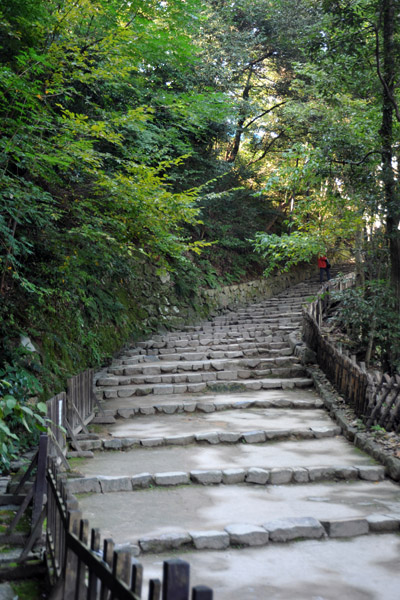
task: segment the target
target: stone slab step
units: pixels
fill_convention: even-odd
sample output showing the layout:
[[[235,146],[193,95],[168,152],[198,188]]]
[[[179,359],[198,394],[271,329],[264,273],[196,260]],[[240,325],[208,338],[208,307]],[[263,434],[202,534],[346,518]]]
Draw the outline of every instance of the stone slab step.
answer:
[[[233,318],[247,316],[270,316],[272,308],[279,318],[290,318],[297,314],[297,316],[302,314],[300,306],[297,312],[291,307],[287,310],[284,307],[281,301],[276,301],[270,304],[254,303],[247,305],[244,307],[240,307],[233,311],[214,316],[211,321],[215,322],[231,317]]]
[[[164,367],[154,366],[144,369],[142,373],[135,373],[133,368],[124,369],[124,374],[115,374],[111,376],[101,377],[96,381],[96,387],[103,388],[131,385],[142,385],[154,383],[167,384],[198,383],[212,381],[226,380],[261,379],[271,377],[277,378],[306,377],[307,373],[306,368],[295,360],[283,366],[285,361],[282,361],[282,366],[275,366],[277,363],[265,363],[256,368],[244,367],[237,363],[221,363],[200,361],[186,364],[187,368],[178,363],[168,364]]]
[[[135,385],[127,385],[114,387],[98,388],[98,392],[103,392],[102,398],[106,400],[109,398],[127,398],[135,396],[146,396],[150,394],[159,395],[194,393],[201,393],[209,390],[222,392],[227,390],[236,391],[271,389],[287,389],[311,387],[313,383],[312,379],[305,377],[295,377],[291,378],[266,378],[254,380],[235,380],[231,379],[215,381],[204,381],[200,383],[184,384],[161,384]]]
[[[378,482],[384,480],[384,468],[379,466],[336,466],[332,467],[320,466],[313,467],[278,467],[267,469],[256,467],[242,468],[195,470],[189,472],[181,471],[172,471],[153,473],[143,473],[132,476],[113,476],[101,475],[68,479],[68,489],[72,494],[130,492],[141,489],[152,489],[156,486],[162,488],[170,488],[183,485],[235,485],[239,484],[256,485],[279,485],[300,484],[331,481],[351,481],[358,480]]]
[[[239,328],[233,326],[221,331],[215,331],[213,328],[208,331],[200,331],[188,333],[178,332],[169,333],[162,336],[158,336],[154,335],[150,338],[140,343],[147,347],[152,344],[160,345],[165,342],[177,346],[188,346],[198,343],[196,342],[213,339],[217,342],[225,341],[225,343],[241,338],[252,341],[254,337],[261,336],[272,336],[272,329],[261,325],[257,326]],[[132,358],[139,361],[145,348],[140,348],[142,354],[133,354]],[[274,335],[273,344],[276,337],[279,342],[280,332]],[[130,355],[129,349],[125,352]]]
[[[317,599],[335,600],[339,598],[350,600],[382,599],[383,589],[385,600],[398,600],[398,578],[394,569],[390,575],[387,570],[398,562],[398,534],[387,534],[371,533],[367,536],[339,539],[306,540],[290,544],[271,544],[259,547],[245,547],[203,551],[187,550],[181,555],[190,565],[191,586],[206,585],[214,590],[216,600],[231,600],[239,595],[248,600],[262,600],[268,598],[283,600],[300,600]],[[162,562],[172,554],[154,554],[146,553],[139,558],[144,570],[145,580],[143,598],[147,597],[148,579],[162,579]]]
[[[237,431],[233,430],[219,431],[204,431],[192,434],[158,435],[144,437],[140,434],[135,437],[127,435],[110,439],[84,440],[80,442],[80,447],[83,451],[102,450],[118,450],[140,446],[148,448],[163,446],[186,446],[205,443],[213,445],[224,444],[253,444],[274,443],[279,440],[295,439],[300,440],[318,439],[337,436],[341,434],[341,428],[337,426],[327,427],[312,426],[302,428],[298,427],[283,429],[262,429]]]
[[[205,358],[201,360],[231,359],[245,357],[259,357],[270,358],[291,356],[293,352],[288,342],[284,342],[283,348],[271,348],[269,344],[261,343],[250,344],[250,349],[232,351],[226,350],[213,350],[209,348],[202,348],[198,355]],[[161,360],[166,362],[185,361],[190,360],[187,354],[193,351],[192,349],[185,349],[186,351],[182,352],[178,349],[171,349],[164,353],[160,351],[159,353],[152,355],[143,355],[143,360],[139,363],[133,362],[128,358],[124,357],[123,359],[114,360],[109,370],[118,369],[124,366],[136,366],[143,363],[152,364],[156,363]]]
[[[301,313],[300,312],[290,316],[281,316],[278,314],[271,316],[271,314],[266,315],[258,314],[260,315],[249,313],[248,315],[236,316],[230,316],[225,318],[221,318],[208,322],[208,325],[201,326],[203,330],[208,329],[211,331],[222,327],[234,327],[247,328],[248,325],[255,325],[260,324],[273,327],[275,329],[276,325],[283,326],[288,326],[300,323],[302,319]]]
[[[285,324],[292,323],[299,323],[302,319],[302,312],[299,310],[294,310],[285,314],[280,314],[269,309],[266,309],[262,311],[253,310],[248,313],[239,314],[232,316],[220,317],[212,321],[214,327],[222,325],[237,325],[257,323],[264,323],[262,324],[275,323]]]
[[[285,349],[274,350],[269,347],[268,343],[256,342],[255,343],[235,344],[216,346],[212,349],[202,347],[195,352],[191,349],[170,349],[154,351],[151,348],[148,352],[148,358],[153,355],[156,359],[167,361],[180,360],[193,361],[209,359],[211,360],[224,358],[229,359],[258,356],[268,357],[281,356],[288,356],[292,354],[292,350],[288,342]]]
[[[256,547],[265,546],[271,543],[283,543],[301,539],[352,538],[377,532],[373,529],[375,517],[392,528],[387,531],[392,534],[399,532],[399,521],[393,514],[374,514],[361,518],[351,518],[323,520],[319,521],[313,517],[292,517],[279,519],[258,525],[250,525],[246,522],[227,525],[223,530],[200,530],[143,536],[137,540],[136,549],[136,555],[144,553],[157,553],[176,550],[180,548],[186,550],[190,548],[201,550],[225,550],[230,547]]]
[[[302,320],[301,311],[293,311],[293,313],[283,316],[278,313],[272,315],[270,311],[265,314],[259,314],[251,312],[247,314],[237,315],[230,315],[209,321],[207,326],[205,325],[202,327],[209,327],[210,329],[222,326],[239,326],[257,324],[271,324],[275,327],[275,324],[284,325],[289,325],[293,323],[298,323]]]
[[[269,369],[273,367],[290,367],[301,364],[299,360],[296,356],[292,355],[288,356],[262,357],[257,358],[229,359],[211,359],[199,361],[165,361],[155,360],[150,362],[133,365],[124,365],[109,368],[107,372],[114,376],[159,375],[170,373],[181,373],[193,371],[197,372],[202,371],[243,370],[262,370]],[[97,385],[109,385],[103,382],[104,378],[113,379],[105,375],[97,379]]]
[[[99,527],[104,536],[109,537],[112,531],[112,537],[120,543],[136,543],[143,538],[201,530],[222,530],[234,523],[258,526],[288,517],[295,518],[311,517],[327,524],[328,531],[334,533],[336,523],[347,520],[348,532],[345,526],[336,526],[344,537],[369,533],[368,519],[374,514],[388,515],[398,531],[400,515],[400,506],[397,486],[388,480],[375,482],[355,480],[351,481],[337,481],[333,487],[332,482],[316,482],[312,484],[276,485],[271,486],[234,484],[229,486],[229,495],[224,485],[188,485],[180,487],[147,489],[138,489],[134,492],[117,492],[110,494],[85,495],[80,500],[83,511],[88,515],[92,527]],[[351,523],[353,519],[364,524],[353,531]]]
[[[157,342],[150,340],[146,343],[147,344],[146,350],[159,350],[161,354],[161,349],[165,353],[172,352],[199,351],[199,349],[218,349],[222,347],[227,347],[233,344],[236,346],[242,344],[258,344],[262,343],[275,350],[287,347],[286,336],[278,335],[274,335],[266,329],[256,329],[250,332],[244,331],[233,331],[228,333],[195,335],[191,338],[183,339],[173,339]],[[139,362],[137,357],[132,357],[131,362]]]
[[[106,415],[106,419],[114,419],[118,418],[129,419],[139,415],[149,415],[157,413],[170,415],[176,413],[211,413],[217,411],[221,412],[232,409],[237,410],[252,408],[283,408],[290,409],[294,408],[303,410],[314,409],[318,409],[323,407],[323,403],[320,399],[280,398],[268,400],[256,400],[252,394],[248,399],[244,398],[239,400],[234,399],[241,395],[237,394],[225,400],[212,396],[206,396],[199,400],[194,396],[190,399],[180,400],[180,396],[172,395],[160,402],[151,397],[138,398],[136,402],[116,402],[108,401],[104,403]],[[115,407],[110,408],[111,404]]]
[[[145,414],[150,409],[155,408],[156,412],[165,412],[169,414],[176,412],[194,412],[198,410],[204,412],[222,411],[231,409],[252,408],[299,408],[303,409],[314,408],[319,408],[323,407],[323,402],[317,395],[313,388],[297,388],[290,390],[279,389],[254,391],[223,392],[219,393],[208,391],[200,396],[196,394],[173,394],[162,397],[153,395],[123,399],[119,398],[103,400],[102,405],[106,415],[117,416],[120,409],[130,409],[129,416],[118,415],[128,419],[136,413]]]
[[[183,354],[189,352],[216,350],[232,350],[243,349],[240,347],[250,348],[256,345],[262,344],[272,349],[276,349],[279,347],[270,344],[283,343],[287,346],[288,333],[299,330],[299,326],[283,332],[281,329],[278,333],[265,330],[254,330],[254,336],[243,336],[243,332],[239,331],[234,333],[230,336],[223,335],[219,337],[211,334],[207,334],[186,343],[182,343],[182,341],[162,342],[154,342],[152,339],[147,342],[142,342],[148,344],[143,348],[149,355],[164,354],[170,354],[176,352]]]
[[[249,332],[250,334],[255,331],[266,331],[271,332],[291,330],[293,327],[297,327],[301,319],[296,319],[296,323],[288,324],[278,324],[275,319],[271,319],[271,323],[267,323],[262,318],[259,321],[251,324],[223,324],[219,325],[212,322],[205,323],[191,326],[189,330],[184,329],[179,334],[173,333],[169,333],[162,336],[153,336],[149,339],[136,342],[135,349],[141,349],[149,347],[149,343],[162,343],[166,341],[177,339],[188,339],[186,340],[196,339],[200,336],[214,335],[221,337],[234,333],[239,334]]]
[[[292,440],[278,441],[272,444],[199,444],[195,446],[173,446],[134,447],[115,452],[95,452],[93,459],[80,460],[77,467],[82,475],[87,476],[109,475],[120,476],[134,476],[144,472],[151,473],[170,471],[215,470],[224,470],[232,468],[245,469],[256,467],[268,470],[277,467],[306,468],[324,466],[329,467],[373,466],[373,461],[369,456],[360,452],[340,436],[313,440]],[[127,445],[134,442],[128,438],[124,438]]]
[[[172,405],[160,407],[161,411],[150,412],[146,415],[137,414],[135,418],[123,419],[118,419],[115,424],[109,426],[107,430],[110,436],[116,438],[129,437],[133,438],[162,437],[166,438],[172,436],[183,438],[187,441],[187,436],[191,436],[205,432],[217,432],[221,437],[224,432],[229,432],[229,436],[234,433],[236,438],[241,431],[271,431],[271,435],[275,436],[281,431],[309,429],[314,432],[319,431],[322,438],[325,430],[330,432],[333,426],[340,433],[324,409],[312,409],[306,410],[294,408],[267,408],[255,407],[251,408],[242,406],[240,409],[208,412],[208,407],[200,407],[206,410],[195,412],[172,412],[175,407]],[[261,435],[262,441],[265,441],[265,436]]]
[[[198,335],[200,334],[207,335],[207,334],[220,333],[236,332],[239,334],[244,331],[248,331],[266,330],[270,333],[287,333],[295,329],[298,329],[300,325],[300,321],[295,323],[286,325],[276,324],[273,320],[268,324],[260,320],[259,324],[244,324],[241,326],[221,325],[209,326],[203,326],[199,325],[192,329],[193,332]],[[137,342],[138,347],[147,348],[146,342]]]

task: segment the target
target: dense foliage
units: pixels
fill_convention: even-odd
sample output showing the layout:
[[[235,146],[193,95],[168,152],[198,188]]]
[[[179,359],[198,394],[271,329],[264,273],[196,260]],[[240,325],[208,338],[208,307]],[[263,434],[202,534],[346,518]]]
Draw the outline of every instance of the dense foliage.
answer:
[[[339,302],[338,309],[331,318],[334,328],[339,328],[338,340],[369,367],[374,367],[389,373],[400,372],[400,322],[396,306],[396,299],[389,285],[387,280],[381,280],[371,279],[363,285],[334,294],[333,300]]]
[[[102,361],[131,335],[157,327],[162,322],[145,305],[156,305],[165,294],[156,281],[166,281],[175,302],[194,302],[197,286],[234,282],[314,259],[323,250],[336,260],[355,256],[362,282],[361,297],[371,308],[372,288],[367,278],[386,280],[395,297],[395,316],[400,302],[400,209],[397,166],[400,116],[396,93],[400,60],[399,19],[394,0],[235,0],[229,3],[219,0],[3,0],[0,9],[0,114],[3,132],[0,141],[0,308],[1,419],[32,410],[32,398],[58,391],[66,376]],[[10,399],[13,374],[22,378],[28,373],[31,382]],[[22,337],[29,336],[34,350],[21,352]]]

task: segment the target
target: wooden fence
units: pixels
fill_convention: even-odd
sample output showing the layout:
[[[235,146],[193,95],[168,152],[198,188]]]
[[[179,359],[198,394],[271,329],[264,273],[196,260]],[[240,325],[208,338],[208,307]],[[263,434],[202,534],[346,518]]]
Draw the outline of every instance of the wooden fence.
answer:
[[[81,449],[80,440],[97,438],[97,436],[88,432],[87,425],[92,422],[111,423],[116,421],[113,417],[106,417],[102,408],[93,390],[93,370],[89,369],[67,380],[67,392],[62,392],[47,401],[47,416],[49,420],[48,432],[52,441],[51,450],[53,456],[57,455],[64,463],[68,448],[66,439],[69,438],[77,456],[91,456],[92,452],[86,452]],[[95,414],[96,406],[99,413]]]
[[[142,594],[143,568],[128,552],[116,549],[114,540],[105,539],[102,544],[99,530],[90,528],[87,520],[83,519],[76,499],[67,492],[66,475],[59,470],[60,461],[68,469],[66,457],[68,449],[67,438],[69,437],[77,455],[88,455],[80,449],[79,440],[94,436],[87,431],[87,425],[94,420],[97,399],[92,390],[93,372],[90,370],[68,380],[67,391],[56,395],[47,402],[48,432],[49,438],[47,472],[46,550],[45,554],[46,568],[52,589],[51,600],[141,600]],[[204,586],[193,587],[190,597],[189,578],[190,564],[179,559],[164,561],[163,580],[149,580],[148,600],[190,600],[212,600],[213,590]],[[109,420],[102,412],[101,423]]]
[[[367,427],[378,425],[389,431],[400,432],[400,379],[398,375],[392,376],[375,371],[367,371],[364,363],[357,364],[356,358],[332,343],[327,334],[321,332],[321,327],[324,315],[331,302],[331,292],[342,290],[354,285],[355,279],[354,273],[343,278],[325,284],[318,298],[303,311],[304,322],[303,331],[303,338],[309,347],[316,351],[317,359],[319,364],[330,380]]]
[[[45,500],[46,488],[46,468],[48,452],[48,438],[47,434],[41,434],[37,451],[28,467],[21,477],[14,490],[0,495],[0,506],[19,506],[11,522],[4,531],[0,532],[0,544],[22,545],[22,550],[20,556],[12,561],[3,561],[1,572],[1,579],[16,579],[30,574],[40,565],[29,565],[35,569],[30,569],[28,565],[24,564],[27,559],[31,558],[30,553],[35,544],[41,536],[43,524],[46,516]],[[30,520],[30,527],[28,532],[24,533],[18,531],[18,526],[24,516]],[[31,507],[30,515],[27,511]]]
[[[51,600],[138,600],[142,599],[143,577],[143,568],[130,552],[116,547],[113,539],[105,539],[102,544],[99,529],[90,529],[88,521],[83,519],[76,499],[67,492],[66,479],[59,471],[55,460],[49,457],[47,473],[48,488],[47,497],[46,554],[47,569],[52,587]],[[181,559],[172,559],[164,562],[162,583],[159,579],[150,579],[147,600],[213,600],[213,591],[205,586],[195,586],[190,593],[190,565]]]
[[[96,399],[93,389],[93,370],[90,369],[67,380],[67,421],[73,433],[77,435],[95,416],[94,411]]]

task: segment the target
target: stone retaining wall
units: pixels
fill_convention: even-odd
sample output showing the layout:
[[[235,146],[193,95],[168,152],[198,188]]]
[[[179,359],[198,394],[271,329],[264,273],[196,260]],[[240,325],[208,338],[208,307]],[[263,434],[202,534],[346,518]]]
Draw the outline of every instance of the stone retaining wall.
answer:
[[[254,302],[262,298],[269,298],[280,293],[291,286],[301,282],[313,276],[318,277],[316,266],[302,265],[293,269],[289,272],[255,280],[240,284],[225,286],[215,289],[210,289],[202,290],[201,294],[205,304],[209,306],[211,310],[222,310],[232,308]]]

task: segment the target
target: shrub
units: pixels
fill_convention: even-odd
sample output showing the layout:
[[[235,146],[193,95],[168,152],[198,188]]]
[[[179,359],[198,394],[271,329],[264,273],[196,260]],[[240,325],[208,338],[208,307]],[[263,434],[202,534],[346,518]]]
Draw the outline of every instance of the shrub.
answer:
[[[396,299],[386,280],[370,280],[365,285],[332,294],[332,299],[340,302],[335,319],[337,325],[344,329],[355,352],[362,355],[368,366],[371,362],[386,371],[392,373],[400,370],[400,317],[396,309]]]
[[[41,432],[46,430],[46,405],[42,402],[36,402],[34,395],[41,391],[38,380],[31,374],[24,369],[6,364],[0,374],[0,472],[8,472],[11,466],[11,462],[24,450],[37,442],[38,437]]]

